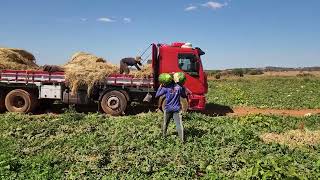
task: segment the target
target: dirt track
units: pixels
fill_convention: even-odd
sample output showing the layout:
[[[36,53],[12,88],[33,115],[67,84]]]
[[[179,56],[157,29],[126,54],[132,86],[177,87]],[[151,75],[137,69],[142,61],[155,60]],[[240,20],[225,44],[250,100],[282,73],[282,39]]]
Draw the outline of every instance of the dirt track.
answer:
[[[204,113],[207,115],[212,116],[242,116],[258,114],[269,115],[291,116],[297,117],[301,117],[313,115],[320,114],[320,109],[305,109],[297,110],[277,109],[261,109],[253,107],[236,107],[232,108],[228,106],[215,105],[209,104],[209,106],[208,104]]]
[[[238,107],[233,109],[233,113],[228,114],[228,115],[235,116],[244,116],[252,114],[274,115],[289,116],[293,116],[300,117],[313,115],[318,114],[320,114],[320,109],[311,109],[293,110],[287,110],[269,109],[261,109],[246,107]]]

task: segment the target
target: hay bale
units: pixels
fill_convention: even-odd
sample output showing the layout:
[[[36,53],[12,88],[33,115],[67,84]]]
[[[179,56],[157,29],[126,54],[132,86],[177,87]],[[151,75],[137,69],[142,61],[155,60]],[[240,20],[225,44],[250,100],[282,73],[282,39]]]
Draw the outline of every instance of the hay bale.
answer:
[[[78,52],[74,54],[71,58],[67,64],[72,64],[85,65],[87,63],[106,63],[106,60],[102,59],[104,58],[98,57],[89,53],[82,52]]]
[[[105,79],[105,77],[111,74],[117,73],[119,71],[119,67],[109,63],[105,60],[104,59],[85,52],[78,52],[72,56],[69,62],[63,67],[65,71],[65,76],[66,80],[70,85],[72,95],[73,94],[75,94],[80,87],[87,87],[88,91],[88,95],[90,93],[95,83],[96,83]]]
[[[153,72],[152,66],[151,64],[147,64],[143,66],[140,71],[136,70],[129,71],[131,72],[128,74],[132,75],[137,78],[147,78],[151,76],[152,76]]]
[[[20,49],[10,48],[10,50],[19,54],[26,59],[30,61],[31,61],[35,62],[36,60],[34,56],[34,55],[29,52],[28,52],[25,50]]]
[[[21,49],[7,48],[0,48],[0,69],[4,69],[21,70],[34,70],[39,68],[40,67],[36,64],[36,60],[35,58],[32,54],[26,51]]]

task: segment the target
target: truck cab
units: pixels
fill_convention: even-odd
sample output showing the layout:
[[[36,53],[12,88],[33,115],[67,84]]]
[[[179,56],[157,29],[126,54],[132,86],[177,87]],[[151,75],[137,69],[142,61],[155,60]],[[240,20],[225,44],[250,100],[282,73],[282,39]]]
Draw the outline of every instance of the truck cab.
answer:
[[[163,73],[184,72],[187,79],[184,86],[188,92],[188,110],[204,110],[206,102],[205,94],[207,93],[208,89],[207,78],[202,65],[201,56],[205,54],[200,48],[192,48],[192,46],[184,46],[187,44],[178,42],[170,45],[162,44],[153,44],[153,55],[152,60],[154,72],[154,80],[155,88],[159,88],[159,83],[157,78],[159,74]]]

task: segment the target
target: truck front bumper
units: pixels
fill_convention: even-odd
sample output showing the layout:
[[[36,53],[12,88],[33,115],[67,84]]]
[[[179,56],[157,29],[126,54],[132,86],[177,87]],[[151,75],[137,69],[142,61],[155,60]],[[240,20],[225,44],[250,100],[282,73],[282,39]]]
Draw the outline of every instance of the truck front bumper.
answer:
[[[188,96],[189,106],[189,110],[197,111],[201,111],[205,110],[206,102],[206,97],[203,95],[196,95],[192,94],[194,95],[190,95]]]

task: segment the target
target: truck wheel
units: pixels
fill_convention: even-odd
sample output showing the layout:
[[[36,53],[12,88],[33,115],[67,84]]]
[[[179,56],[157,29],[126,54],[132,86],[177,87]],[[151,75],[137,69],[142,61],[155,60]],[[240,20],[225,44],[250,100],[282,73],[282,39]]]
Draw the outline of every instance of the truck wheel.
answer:
[[[188,109],[188,102],[186,98],[180,98],[181,110],[183,113],[186,113]],[[166,99],[164,98],[161,105],[161,110],[164,112],[166,101]]]
[[[5,93],[4,92],[0,92],[0,113],[5,112],[6,111],[5,102]]]
[[[126,109],[127,105],[127,101],[125,95],[118,91],[110,91],[103,95],[102,100],[101,98],[100,104],[104,112],[113,116],[118,116],[123,114],[123,113]]]
[[[33,103],[33,98],[30,94],[30,93],[24,90],[20,89],[15,89],[17,90],[13,90],[8,93],[5,99],[5,105],[8,111],[11,112],[26,113],[31,112],[34,106]]]

